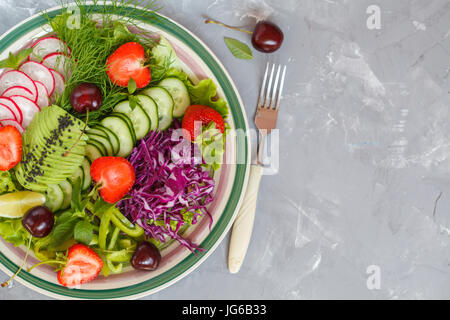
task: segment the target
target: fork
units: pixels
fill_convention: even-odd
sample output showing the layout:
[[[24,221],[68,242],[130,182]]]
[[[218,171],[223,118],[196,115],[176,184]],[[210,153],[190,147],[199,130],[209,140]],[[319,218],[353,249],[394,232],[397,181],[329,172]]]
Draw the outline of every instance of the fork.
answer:
[[[276,126],[278,111],[285,79],[287,67],[273,64],[267,63],[260,91],[255,118],[255,124],[258,130],[260,139],[257,152],[256,164],[251,164],[249,181],[242,205],[233,225],[229,246],[228,259],[228,268],[231,273],[238,273],[245,257],[251,237],[254,222],[258,192],[261,179],[264,167],[264,146],[266,137]]]

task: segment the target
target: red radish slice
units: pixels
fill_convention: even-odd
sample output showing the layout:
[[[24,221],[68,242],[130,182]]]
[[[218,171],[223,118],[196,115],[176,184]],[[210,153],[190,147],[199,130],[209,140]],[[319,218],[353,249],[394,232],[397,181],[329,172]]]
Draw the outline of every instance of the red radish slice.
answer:
[[[21,133],[22,135],[25,130],[16,120],[12,119],[2,119],[0,122],[1,126],[4,126],[11,125],[17,128],[20,133]]]
[[[37,96],[37,89],[35,84],[33,80],[26,74],[20,71],[13,70],[5,73],[0,77],[0,91],[2,94],[8,89],[15,86],[21,86],[26,88],[32,92],[34,99],[30,100],[36,100]]]
[[[48,92],[46,88],[41,82],[37,81],[35,81],[38,91],[38,99],[36,102],[36,103],[39,107],[41,109],[47,106],[49,106],[50,103],[49,96]]]
[[[19,96],[12,96],[11,99],[12,100],[18,105],[22,112],[23,118],[21,125],[26,129],[34,117],[36,113],[38,113],[40,110],[37,104],[31,100],[25,97]]]
[[[1,96],[8,97],[15,95],[19,95],[24,96],[32,100],[36,99],[35,98],[31,91],[28,89],[22,86],[15,86],[6,90]]]
[[[7,106],[2,104],[0,104],[0,119],[12,119],[17,120],[15,113]]]
[[[55,88],[55,78],[47,67],[42,64],[38,63],[34,61],[27,61],[18,69],[28,75],[32,80],[42,82],[51,96]]]
[[[15,116],[13,117],[16,118],[19,123],[21,123],[23,118],[22,111],[14,101],[7,97],[0,97],[0,104],[2,104],[6,106],[12,110]]]
[[[52,69],[50,69],[55,79],[55,88],[54,92],[50,97],[52,102],[55,102],[58,97],[61,96],[64,90],[65,86],[65,79],[61,74],[56,71]]]
[[[71,52],[70,48],[66,46],[64,42],[59,39],[55,37],[46,37],[40,39],[32,46],[33,50],[30,56],[30,60],[34,61],[41,62],[43,58],[52,53],[60,52],[63,53],[67,52],[69,55]]]
[[[69,65],[70,67],[70,60],[68,56],[63,53],[53,53],[46,56],[41,63],[49,68],[54,70],[63,75],[70,75],[71,71]]]

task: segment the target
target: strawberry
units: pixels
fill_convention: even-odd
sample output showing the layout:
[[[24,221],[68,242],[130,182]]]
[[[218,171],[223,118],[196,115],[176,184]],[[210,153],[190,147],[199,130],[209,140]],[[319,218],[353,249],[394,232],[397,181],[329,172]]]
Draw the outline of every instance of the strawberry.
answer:
[[[119,86],[127,87],[131,78],[136,82],[137,88],[142,88],[147,86],[151,80],[151,73],[149,68],[144,65],[146,61],[144,48],[138,42],[129,42],[119,47],[107,60],[107,73],[112,82]]]
[[[22,153],[22,138],[20,133],[18,129],[11,125],[8,125],[0,128],[0,171],[8,171],[20,162]]]
[[[103,262],[96,252],[84,245],[80,244],[76,244],[69,248],[66,263],[62,270],[59,271],[57,275],[58,282],[62,285],[68,287],[73,287],[90,281],[96,278],[100,272],[103,266]]]
[[[109,203],[115,203],[120,200],[129,192],[135,181],[135,172],[133,167],[126,159],[119,157],[102,157],[93,161],[91,168],[91,176],[94,181],[101,184],[100,190],[100,194],[105,201]]]
[[[212,108],[208,106],[202,105],[192,105],[187,108],[184,116],[182,122],[182,127],[185,131],[184,132],[185,139],[189,140],[194,141],[197,136],[201,133],[201,128],[203,125],[207,125],[212,122],[214,122],[217,129],[224,133],[225,127],[225,123],[222,117],[219,112]],[[196,126],[197,121],[200,125]]]

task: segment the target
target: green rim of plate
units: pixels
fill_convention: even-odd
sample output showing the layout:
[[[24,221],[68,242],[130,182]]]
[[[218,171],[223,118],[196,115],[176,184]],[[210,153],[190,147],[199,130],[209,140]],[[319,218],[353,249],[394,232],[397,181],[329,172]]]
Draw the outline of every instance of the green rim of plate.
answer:
[[[207,237],[201,244],[205,251],[195,255],[191,254],[179,263],[161,275],[138,284],[120,288],[99,290],[70,289],[41,279],[26,271],[21,271],[17,276],[37,288],[53,295],[62,296],[78,299],[114,299],[142,295],[151,290],[156,289],[176,279],[181,275],[191,269],[203,256],[207,254],[220,238],[229,224],[239,203],[247,173],[247,164],[237,164],[233,188],[222,215]],[[196,39],[187,31],[169,19],[156,13],[151,13],[156,16],[157,20],[153,25],[177,38],[182,41],[198,55],[214,74],[223,90],[229,104],[236,129],[247,129],[245,116],[240,107],[240,100],[236,93],[232,84],[222,68],[205,46]],[[0,54],[19,38],[33,30],[44,25],[48,22],[42,14],[31,18],[7,33],[0,41]],[[142,9],[123,7],[122,15],[135,20],[145,22],[142,17],[148,18],[149,13]],[[237,153],[239,157],[244,153],[243,159],[248,159],[248,139],[237,139]],[[16,271],[18,266],[0,252],[0,263],[12,272]],[[98,13],[108,9],[109,5],[90,5],[88,9]],[[51,18],[61,13],[63,8],[46,10],[46,15]],[[136,16],[136,12],[141,14]]]

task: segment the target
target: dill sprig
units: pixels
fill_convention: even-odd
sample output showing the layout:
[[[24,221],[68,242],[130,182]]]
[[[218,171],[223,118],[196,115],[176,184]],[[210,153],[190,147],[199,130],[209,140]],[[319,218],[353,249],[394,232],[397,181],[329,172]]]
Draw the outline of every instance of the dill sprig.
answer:
[[[57,102],[63,108],[81,119],[85,120],[85,115],[74,112],[70,104],[70,96],[72,91],[78,84],[87,82],[97,85],[103,94],[103,102],[100,109],[89,114],[89,121],[95,122],[112,111],[115,105],[126,97],[126,89],[115,85],[111,81],[106,72],[106,62],[111,53],[121,45],[127,42],[134,41],[141,43],[150,55],[150,48],[155,45],[154,37],[136,24],[135,19],[143,19],[151,23],[157,22],[157,17],[154,13],[157,9],[154,1],[134,1],[126,0],[100,1],[96,0],[92,1],[80,0],[69,2],[62,0],[61,4],[63,8],[62,14],[53,18],[47,17],[49,23],[57,37],[64,41],[71,50],[70,65],[66,65],[66,85],[63,93]],[[76,19],[76,25],[70,26],[73,12],[78,15]],[[136,32],[129,32],[132,27]],[[78,9],[73,11],[74,7]]]

